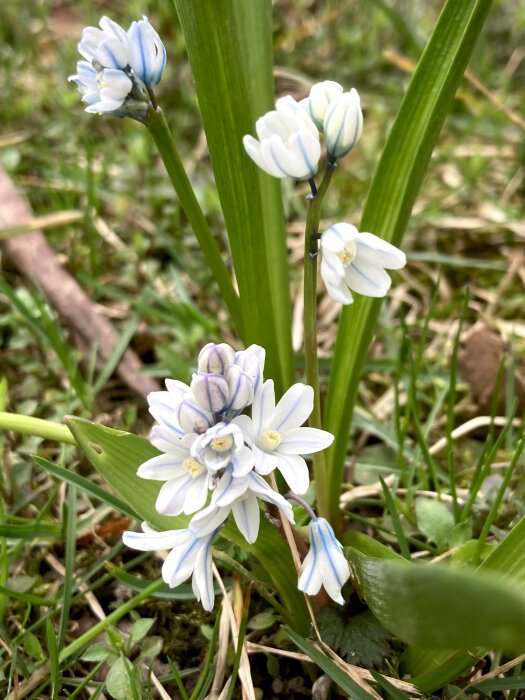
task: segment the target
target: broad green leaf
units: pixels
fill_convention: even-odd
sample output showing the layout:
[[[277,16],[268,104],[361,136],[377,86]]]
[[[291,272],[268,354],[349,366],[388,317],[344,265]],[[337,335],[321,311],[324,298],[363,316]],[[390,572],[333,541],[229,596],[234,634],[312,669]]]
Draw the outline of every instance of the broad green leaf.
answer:
[[[135,621],[132,626],[130,636],[130,640],[132,643],[136,643],[145,637],[155,622],[155,618],[142,618]]]
[[[365,681],[360,684],[352,678],[336,665],[335,662],[308,641],[300,636],[291,629],[284,627],[284,631],[302,652],[306,654],[344,691],[348,693],[350,698],[354,700],[370,700],[378,695],[373,695],[366,689],[367,685]]]
[[[147,460],[160,453],[144,438],[96,424],[77,417],[67,417],[66,422],[83,453],[116,494],[125,501],[141,518],[160,530],[167,530],[184,527],[188,520],[187,516],[168,517],[160,515],[155,508],[156,499],[162,484],[157,481],[142,479],[136,475],[138,467]]]
[[[444,549],[454,528],[454,518],[448,507],[442,502],[435,499],[420,497],[415,500],[415,509],[418,528],[428,539],[436,544],[440,550]]]
[[[243,134],[254,133],[255,119],[273,107],[271,0],[215,0],[211,2],[189,2],[185,0],[173,0],[184,33],[216,181],[228,234],[239,289],[246,344],[256,342],[267,349],[267,374],[275,379],[280,392],[292,382],[291,316],[288,285],[288,274],[283,211],[279,182],[260,172],[247,156],[242,145]]]
[[[133,667],[130,661],[126,657],[120,656],[111,667],[106,678],[106,688],[108,692],[114,700],[130,700],[136,696],[133,690],[132,682],[133,672]]]
[[[145,438],[96,424],[80,418],[70,417],[67,422],[79,446],[91,463],[116,493],[121,498],[143,519],[159,530],[167,530],[185,527],[190,516],[169,517],[160,515],[155,508],[155,502],[162,482],[142,479],[136,475],[137,469],[145,461],[159,453]],[[297,590],[297,579],[290,551],[277,529],[262,516],[258,539],[254,544],[248,544],[234,525],[229,523],[221,529],[221,535],[252,554],[268,573],[280,596],[288,613],[288,620],[297,630],[306,631],[309,625],[304,595]]]
[[[465,650],[479,646],[522,652],[525,648],[523,630],[525,626],[525,596],[519,588],[503,582],[491,575],[472,571],[458,570],[440,565],[418,564],[369,557],[352,548],[350,558],[355,575],[355,582],[360,593],[364,597],[374,614],[386,628],[405,642],[435,649],[452,649]]]
[[[403,660],[406,671],[412,674],[414,683],[425,693],[431,692],[441,687],[471,667],[473,661],[471,656],[463,652],[433,650],[411,647],[406,652]],[[501,580],[507,580],[517,586],[523,586],[525,579],[525,553],[523,545],[525,538],[525,516],[514,527],[502,541],[480,565],[476,571],[486,571],[497,576]]]
[[[361,231],[370,231],[395,244],[400,244],[433,149],[450,105],[492,4],[492,0],[447,0],[431,37],[419,62],[398,112],[375,174],[362,216]],[[331,522],[337,522],[339,494],[350,426],[359,383],[380,307],[382,301],[361,297],[344,309],[341,316],[326,401],[325,427],[336,436],[328,455],[331,513]]]

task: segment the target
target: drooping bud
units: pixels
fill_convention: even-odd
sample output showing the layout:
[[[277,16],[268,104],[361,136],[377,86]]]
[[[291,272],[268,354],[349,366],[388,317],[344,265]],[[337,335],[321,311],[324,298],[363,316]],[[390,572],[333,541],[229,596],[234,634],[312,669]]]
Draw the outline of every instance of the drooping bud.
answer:
[[[224,343],[217,344],[213,343],[209,343],[204,346],[199,354],[198,361],[198,368],[199,372],[206,372],[218,374],[224,374],[227,368],[234,362],[235,354],[234,350],[228,344]]]
[[[331,102],[343,93],[343,88],[338,82],[327,80],[314,84],[311,89],[309,96],[299,102],[311,117],[320,131],[323,132],[324,126],[324,120],[327,109]]]
[[[360,98],[358,92],[353,88],[348,92],[344,93],[330,103],[326,111],[324,122],[325,143],[330,157],[335,158],[341,157],[347,154],[359,140],[362,132],[363,122],[363,117],[360,104]]]
[[[229,388],[228,383],[222,374],[217,374],[205,372],[199,372],[192,375],[191,389],[199,405],[211,413],[217,413],[221,411],[228,402],[229,392]]]

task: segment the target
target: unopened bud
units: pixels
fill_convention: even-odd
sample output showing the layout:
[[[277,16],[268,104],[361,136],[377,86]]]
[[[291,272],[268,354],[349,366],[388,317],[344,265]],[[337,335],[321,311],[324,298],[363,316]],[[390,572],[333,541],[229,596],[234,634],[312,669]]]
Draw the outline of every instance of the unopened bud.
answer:
[[[343,87],[337,82],[327,80],[313,85],[308,97],[299,102],[311,117],[320,131],[323,132],[325,115],[329,104],[343,93]]]
[[[202,408],[197,404],[185,398],[178,406],[178,413],[177,417],[182,430],[187,433],[193,433],[202,434],[212,425],[212,417],[210,413]]]
[[[199,372],[192,375],[191,389],[199,405],[207,411],[214,413],[220,412],[228,402],[229,390],[228,382],[221,374],[217,374],[205,372]]]
[[[358,141],[362,133],[363,121],[359,95],[353,87],[349,92],[344,93],[331,102],[326,111],[324,122],[325,143],[330,157],[337,158],[346,155]]]
[[[217,374],[224,374],[227,368],[234,362],[235,352],[230,346],[225,343],[217,344],[213,343],[209,343],[199,352],[198,365],[199,372],[207,372]]]
[[[235,411],[240,411],[252,403],[254,396],[254,387],[251,378],[236,365],[231,365],[226,372],[226,378],[229,390],[228,402],[225,409]]]

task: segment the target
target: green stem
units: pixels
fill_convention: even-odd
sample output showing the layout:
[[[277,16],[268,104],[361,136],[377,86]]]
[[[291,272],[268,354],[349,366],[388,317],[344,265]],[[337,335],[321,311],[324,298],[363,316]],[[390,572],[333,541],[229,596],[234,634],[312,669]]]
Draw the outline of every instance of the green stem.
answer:
[[[328,164],[326,172],[316,195],[310,199],[306,219],[304,249],[304,343],[306,382],[314,389],[314,407],[309,420],[309,427],[322,428],[317,349],[317,260],[318,242],[315,237],[318,233],[321,214],[322,204],[334,172],[335,166]],[[329,517],[329,507],[326,466],[323,452],[318,452],[313,455],[313,465],[316,488],[318,514],[323,517]]]
[[[158,107],[156,111],[150,109],[147,125],[163,161],[172,184],[178,196],[182,207],[192,227],[207,263],[215,278],[231,316],[232,322],[241,338],[243,333],[240,302],[232,282],[231,275],[224,262],[218,245],[212,233],[199,204],[185,170],[172,135],[163,113]]]
[[[144,600],[145,600],[162,587],[164,583],[162,579],[157,579],[135,596],[125,603],[120,606],[103,620],[92,627],[86,632],[66,647],[61,650],[59,657],[59,663],[61,664],[82,649],[110,626],[119,621],[122,617],[135,608]]]
[[[37,418],[13,413],[4,412],[0,412],[0,430],[7,430],[22,434],[28,434],[40,437],[57,442],[77,445],[68,427],[58,423]]]

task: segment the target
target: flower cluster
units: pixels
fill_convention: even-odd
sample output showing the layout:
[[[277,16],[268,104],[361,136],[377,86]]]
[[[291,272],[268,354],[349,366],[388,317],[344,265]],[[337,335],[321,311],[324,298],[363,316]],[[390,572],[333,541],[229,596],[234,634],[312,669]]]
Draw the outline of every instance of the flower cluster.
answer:
[[[177,380],[166,380],[166,391],[153,392],[148,397],[150,411],[157,422],[151,433],[151,442],[162,453],[143,463],[138,470],[139,477],[163,481],[155,506],[158,512],[166,516],[192,515],[187,528],[158,533],[144,523],[142,533],[126,532],[123,541],[130,547],[141,550],[171,549],[162,569],[163,579],[172,587],[178,585],[193,573],[193,590],[205,609],[212,610],[214,597],[211,576],[211,545],[220,527],[231,513],[239,530],[250,544],[258,537],[260,519],[259,500],[272,504],[293,524],[294,520],[290,502],[271,487],[263,477],[276,470],[280,471],[292,492],[304,494],[309,485],[308,468],[303,456],[320,451],[332,444],[333,436],[326,431],[302,426],[313,410],[313,389],[302,383],[294,384],[276,404],[273,380],[263,381],[265,351],[257,344],[236,353],[229,345],[209,343],[199,353],[198,368],[189,386]],[[312,523],[312,548],[316,550],[305,565],[299,587],[306,592],[315,594],[323,581],[323,561],[332,562],[326,569],[327,591],[339,601],[341,587],[348,576],[348,566],[337,559],[343,556],[326,537],[323,545]],[[318,571],[314,577],[308,573],[312,566]],[[251,406],[251,417],[242,412]]]
[[[320,134],[324,134],[329,160],[333,164],[338,157],[346,155],[358,141],[361,135],[363,120],[358,92],[353,88],[345,93],[342,86],[332,80],[313,85],[309,97],[298,102],[290,95],[277,100],[275,109],[260,117],[256,122],[256,130],[259,140],[250,135],[244,135],[243,142],[245,149],[254,162],[267,173],[277,178],[292,177],[299,180],[310,179],[316,174],[321,155]]]
[[[359,95],[354,87],[347,93],[338,82],[324,81],[313,85],[308,97],[297,103],[290,95],[277,100],[276,109],[259,118],[255,124],[259,141],[250,135],[244,135],[243,142],[245,149],[254,162],[267,173],[278,178],[290,177],[310,180],[312,187],[312,198],[318,195],[313,178],[317,171],[321,153],[320,134],[323,134],[328,153],[328,167],[333,168],[337,159],[347,154],[359,140],[362,132],[363,120]],[[342,305],[354,302],[351,290],[367,296],[384,297],[391,286],[391,279],[384,269],[400,269],[406,265],[406,256],[402,251],[371,233],[360,233],[353,225],[342,222],[334,225],[322,233],[320,240],[322,257],[321,274],[329,295]]]
[[[141,21],[134,21],[127,32],[119,25],[107,17],[102,17],[99,23],[101,28],[85,27],[78,48],[84,59],[77,63],[77,74],[70,76],[69,80],[74,81],[82,95],[82,100],[88,104],[86,111],[99,114],[107,113],[117,116],[130,116],[141,121],[145,119],[148,107],[152,101],[152,87],[159,83],[166,63],[166,52],[162,41],[145,16]]]

